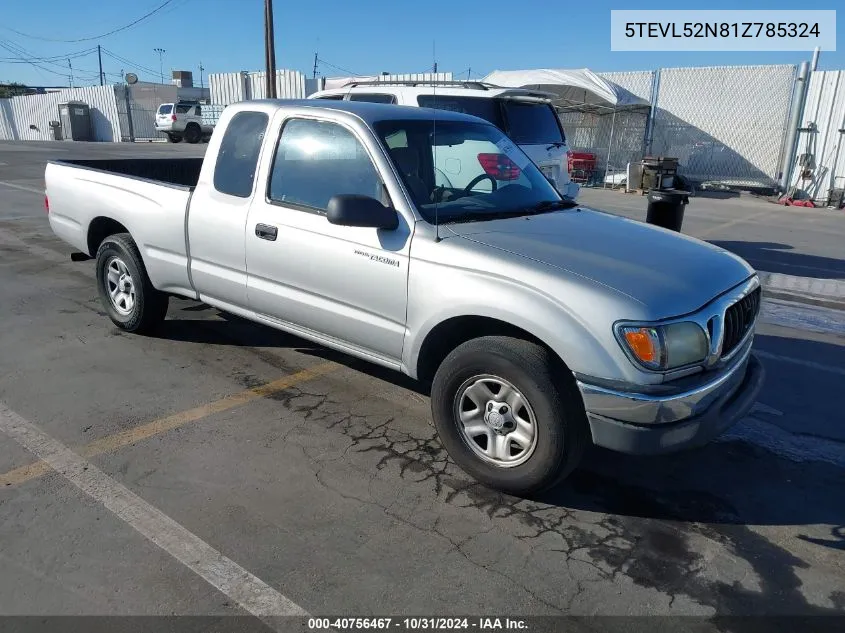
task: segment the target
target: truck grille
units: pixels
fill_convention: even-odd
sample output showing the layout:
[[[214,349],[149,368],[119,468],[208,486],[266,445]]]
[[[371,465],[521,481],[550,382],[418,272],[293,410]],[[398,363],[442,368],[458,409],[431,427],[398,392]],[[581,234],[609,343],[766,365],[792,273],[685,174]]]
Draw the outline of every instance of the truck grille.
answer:
[[[753,326],[760,308],[761,294],[761,289],[758,285],[756,289],[732,305],[726,310],[723,327],[724,331],[722,349],[722,357],[730,354],[743,339],[748,332]]]

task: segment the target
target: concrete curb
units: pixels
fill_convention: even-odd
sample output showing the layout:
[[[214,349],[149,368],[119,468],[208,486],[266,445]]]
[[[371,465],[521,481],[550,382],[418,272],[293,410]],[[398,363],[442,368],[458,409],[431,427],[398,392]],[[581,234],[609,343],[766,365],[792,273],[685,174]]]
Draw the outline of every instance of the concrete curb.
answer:
[[[777,273],[758,271],[758,273],[765,296],[778,299],[841,310],[845,310],[845,280],[831,279],[823,279],[788,275]]]

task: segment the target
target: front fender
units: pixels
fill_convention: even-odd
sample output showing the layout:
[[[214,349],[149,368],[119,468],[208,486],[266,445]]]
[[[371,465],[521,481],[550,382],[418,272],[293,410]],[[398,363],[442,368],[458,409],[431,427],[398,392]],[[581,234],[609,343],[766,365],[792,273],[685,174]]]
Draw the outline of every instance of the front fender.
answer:
[[[416,378],[419,356],[424,342],[435,327],[449,319],[465,316],[485,317],[502,321],[526,331],[549,346],[575,373],[640,384],[655,381],[637,369],[624,354],[613,336],[612,323],[624,313],[617,296],[607,295],[585,280],[570,281],[564,289],[556,279],[538,272],[526,272],[527,279],[521,282],[490,272],[452,268],[431,262],[414,261],[409,275],[408,325],[402,363],[410,375]],[[432,279],[445,280],[432,285]]]

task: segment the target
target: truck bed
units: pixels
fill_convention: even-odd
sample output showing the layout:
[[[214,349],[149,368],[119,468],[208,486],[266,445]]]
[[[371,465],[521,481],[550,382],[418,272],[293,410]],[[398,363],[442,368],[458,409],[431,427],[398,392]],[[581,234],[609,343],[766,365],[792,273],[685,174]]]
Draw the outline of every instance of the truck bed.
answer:
[[[186,223],[189,204],[200,175],[203,158],[178,158],[71,160],[49,162],[45,172],[46,193],[49,201],[49,220],[54,233],[89,256],[95,255],[100,232],[124,229],[131,234],[144,257],[147,272],[154,286],[160,290],[189,296],[193,293],[188,270],[188,247],[186,237]]]
[[[61,160],[55,162],[59,164],[74,166],[153,182],[173,186],[193,189],[198,182],[203,158],[184,157],[186,158],[143,158],[121,159],[95,159]]]

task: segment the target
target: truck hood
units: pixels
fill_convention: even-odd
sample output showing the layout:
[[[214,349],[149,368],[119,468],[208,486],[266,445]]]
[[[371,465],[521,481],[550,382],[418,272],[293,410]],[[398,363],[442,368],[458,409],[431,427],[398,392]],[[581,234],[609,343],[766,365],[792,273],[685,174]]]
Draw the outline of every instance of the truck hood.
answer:
[[[455,234],[463,238],[586,278],[624,294],[644,305],[655,318],[667,318],[695,311],[719,295],[752,276],[755,272],[743,259],[703,241],[643,223],[586,208],[580,208],[524,217],[447,225]]]

